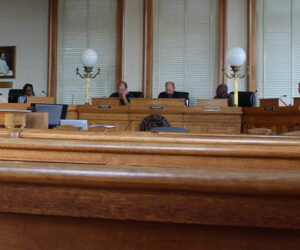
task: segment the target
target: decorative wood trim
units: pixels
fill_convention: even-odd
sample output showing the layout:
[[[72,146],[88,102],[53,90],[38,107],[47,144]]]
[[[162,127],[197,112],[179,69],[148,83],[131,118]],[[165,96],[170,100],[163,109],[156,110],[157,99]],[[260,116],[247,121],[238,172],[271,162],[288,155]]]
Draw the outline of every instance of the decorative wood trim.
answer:
[[[49,19],[48,40],[48,75],[47,92],[47,96],[52,97],[56,97],[57,83],[57,47],[58,25],[58,0],[49,0]]]
[[[124,70],[123,63],[123,58],[124,38],[124,26],[125,10],[124,6],[125,4],[125,0],[118,0],[117,15],[117,59],[116,84],[117,86],[119,82],[123,80],[123,68]]]
[[[152,81],[153,51],[153,1],[151,0],[144,0],[144,39],[144,47],[143,52],[144,50],[143,61],[143,88],[144,96],[147,98],[152,98]]]
[[[13,87],[13,82],[9,81],[11,82],[2,82],[1,80],[0,84],[0,88],[8,88],[9,89]]]
[[[257,71],[256,67],[257,67],[256,63],[257,59],[257,31],[256,33],[257,25],[257,15],[256,17],[257,1],[255,0],[247,0],[247,6],[248,18],[247,22],[248,30],[247,49],[248,51],[247,62],[249,70],[249,75],[247,79],[247,90],[250,91],[256,92],[257,88],[257,81],[256,83],[257,75]]]
[[[227,35],[227,0],[219,0],[219,84],[226,83],[227,79],[224,74],[222,70],[226,68],[226,55]]]

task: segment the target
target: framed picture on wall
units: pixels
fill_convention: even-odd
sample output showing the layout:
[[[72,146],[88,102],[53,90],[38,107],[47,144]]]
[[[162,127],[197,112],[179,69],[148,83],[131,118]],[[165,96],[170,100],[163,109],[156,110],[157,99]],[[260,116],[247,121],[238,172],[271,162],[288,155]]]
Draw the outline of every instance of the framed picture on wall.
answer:
[[[4,79],[15,78],[16,76],[16,46],[5,46],[7,47],[0,46],[0,79]]]

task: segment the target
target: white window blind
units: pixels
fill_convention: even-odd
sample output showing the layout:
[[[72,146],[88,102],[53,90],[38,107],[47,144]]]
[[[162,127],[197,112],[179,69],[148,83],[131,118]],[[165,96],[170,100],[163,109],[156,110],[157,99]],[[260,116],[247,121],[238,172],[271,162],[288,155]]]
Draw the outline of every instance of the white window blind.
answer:
[[[80,54],[85,48],[90,48],[96,51],[98,55],[98,63],[93,70],[96,72],[99,66],[101,70],[101,75],[91,81],[90,97],[98,97],[109,96],[115,90],[116,82],[116,62],[117,40],[117,0],[59,0],[59,17],[58,48],[58,76],[57,99],[57,103],[77,104],[81,104],[85,103],[85,80],[80,78],[75,73],[77,66],[82,72],[83,68],[80,62]]]
[[[215,94],[215,90],[218,84],[219,52],[219,0],[154,0],[153,5],[153,97],[157,97],[160,92],[164,91],[165,82],[172,81],[175,83],[177,91],[185,91],[190,93],[190,100],[192,105],[196,104],[197,99],[204,98],[212,98]]]
[[[300,80],[300,0],[258,0],[258,5],[257,14],[258,18],[257,31],[257,39],[258,44],[257,49],[257,80],[258,96],[260,99],[265,98],[277,98],[287,94],[287,97],[282,99],[288,104],[292,104],[292,98],[298,96],[298,83]]]

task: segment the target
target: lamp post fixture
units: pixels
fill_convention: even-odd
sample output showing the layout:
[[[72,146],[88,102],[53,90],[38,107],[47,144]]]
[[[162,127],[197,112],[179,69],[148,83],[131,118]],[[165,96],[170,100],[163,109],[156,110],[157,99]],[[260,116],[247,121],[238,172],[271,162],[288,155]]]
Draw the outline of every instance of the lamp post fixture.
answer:
[[[233,73],[230,74],[230,75],[225,72],[225,68],[223,71],[223,72],[227,78],[232,79],[234,79],[234,106],[237,107],[238,107],[238,79],[244,78],[246,76],[239,73],[240,71],[240,67],[244,64],[246,59],[246,55],[245,51],[242,48],[236,47],[232,49],[227,53],[226,58],[227,62],[231,65],[231,69]]]
[[[82,53],[80,59],[80,60],[84,67],[84,74],[82,74],[79,72],[79,68],[76,69],[76,75],[79,75],[82,79],[86,79],[86,99],[85,104],[88,105],[89,105],[89,101],[90,83],[90,79],[93,79],[97,77],[100,73],[100,68],[98,68],[98,70],[96,74],[92,74],[93,68],[96,64],[98,60],[98,58],[97,53],[93,50],[89,49],[85,49]]]

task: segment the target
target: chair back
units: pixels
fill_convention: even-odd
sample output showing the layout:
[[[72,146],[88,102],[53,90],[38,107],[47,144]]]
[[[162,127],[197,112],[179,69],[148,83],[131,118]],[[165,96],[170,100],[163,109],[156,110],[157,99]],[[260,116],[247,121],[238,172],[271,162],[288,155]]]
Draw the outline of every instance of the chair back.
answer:
[[[134,91],[130,91],[131,94],[133,94],[134,98],[144,98],[144,96],[143,92]]]
[[[8,103],[18,103],[18,99],[20,95],[21,96],[25,94],[24,93],[22,89],[10,89],[9,92],[8,99]]]
[[[238,106],[241,107],[255,107],[255,93],[253,92],[243,91],[239,91],[238,94],[239,99]],[[232,92],[228,95],[230,95],[230,105],[233,106],[234,94],[234,92]]]

